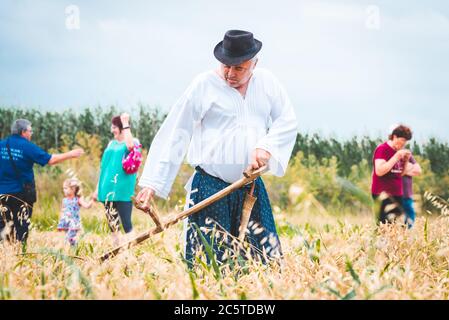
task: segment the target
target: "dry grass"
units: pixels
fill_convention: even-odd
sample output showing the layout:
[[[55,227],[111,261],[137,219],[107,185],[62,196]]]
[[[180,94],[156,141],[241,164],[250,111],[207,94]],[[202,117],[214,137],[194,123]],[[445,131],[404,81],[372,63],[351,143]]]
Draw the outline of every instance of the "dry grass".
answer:
[[[0,245],[0,299],[7,299],[342,299],[447,299],[449,294],[448,276],[449,246],[449,217],[443,217],[428,219],[418,218],[413,230],[407,230],[398,225],[376,227],[372,218],[368,216],[347,216],[343,218],[328,216],[285,214],[276,213],[276,217],[285,256],[281,268],[277,266],[266,267],[253,262],[234,268],[232,272],[216,274],[212,268],[201,266],[190,273],[181,257],[183,249],[181,223],[144,244],[102,264],[95,259],[111,246],[112,241],[107,232],[88,232],[83,234],[77,249],[71,249],[64,242],[63,234],[51,231],[31,231],[26,255],[20,254],[22,248]],[[151,225],[147,218],[136,213],[134,219],[137,231],[141,231]],[[98,208],[93,211],[82,212],[83,219],[102,218],[102,211]],[[83,261],[70,256],[81,256],[87,260]]]

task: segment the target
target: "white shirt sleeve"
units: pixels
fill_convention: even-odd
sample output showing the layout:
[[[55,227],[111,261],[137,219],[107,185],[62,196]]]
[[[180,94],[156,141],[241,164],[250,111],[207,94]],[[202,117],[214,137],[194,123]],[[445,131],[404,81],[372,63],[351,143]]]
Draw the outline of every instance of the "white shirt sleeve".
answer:
[[[271,118],[272,122],[267,134],[261,139],[257,143],[256,147],[270,152],[271,156],[269,163],[269,171],[276,176],[282,176],[285,174],[292,151],[295,143],[298,130],[297,120],[294,109],[286,92],[280,83],[276,79],[272,79],[273,83],[271,102],[272,107],[271,114]]]
[[[197,101],[199,86],[198,81],[194,81],[174,105],[167,116],[152,142],[145,164],[143,172],[138,184],[141,187],[150,187],[155,190],[156,195],[165,199],[167,198],[177,174],[187,152],[191,139],[195,122],[199,119],[201,112],[201,104]]]

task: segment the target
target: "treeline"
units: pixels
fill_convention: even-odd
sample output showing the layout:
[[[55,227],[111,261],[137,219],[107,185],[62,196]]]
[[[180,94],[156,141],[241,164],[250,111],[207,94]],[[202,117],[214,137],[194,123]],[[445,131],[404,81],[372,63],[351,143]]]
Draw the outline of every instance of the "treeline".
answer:
[[[112,117],[120,114],[124,110],[119,110],[115,107],[103,108],[101,106],[91,109],[87,108],[78,112],[72,109],[66,110],[62,112],[48,111],[43,112],[37,109],[26,109],[8,108],[0,107],[0,138],[2,139],[10,134],[12,122],[16,119],[23,118],[31,121],[34,133],[33,138],[33,142],[46,150],[53,148],[58,149],[64,142],[68,140],[75,144],[75,139],[76,133],[81,131],[91,135],[95,134],[99,137],[103,150],[111,138],[111,121]],[[133,133],[140,141],[144,148],[148,148],[162,122],[166,116],[160,110],[143,105],[139,105],[137,109],[127,110],[126,112],[130,113]]]
[[[43,111],[36,109],[22,109],[7,107],[0,107],[0,138],[2,139],[10,134],[10,126],[15,119],[24,118],[32,122],[34,131],[33,142],[45,149],[57,149],[68,140],[75,144],[75,137],[77,132],[82,131],[86,133],[98,135],[103,150],[111,137],[110,128],[111,118],[123,111],[112,106],[108,108],[99,107],[77,111],[70,109],[63,112]],[[304,154],[303,160],[306,164],[312,157],[319,161],[336,157],[338,162],[338,175],[345,177],[349,175],[354,165],[359,164],[366,159],[371,169],[373,151],[378,144],[386,138],[357,137],[344,141],[340,141],[333,138],[324,138],[316,134],[300,134],[297,137],[293,153],[300,151]],[[131,115],[131,122],[133,133],[141,142],[144,148],[148,148],[161,124],[165,118],[166,114],[155,108],[143,105],[139,105],[136,109],[127,110]],[[410,147],[414,154],[429,160],[432,172],[439,177],[446,177],[449,172],[449,146],[447,142],[438,141],[433,137],[421,145],[414,142]]]
[[[309,156],[314,156],[317,160],[330,159],[335,156],[338,161],[338,174],[345,177],[349,175],[353,166],[361,163],[364,159],[368,161],[368,165],[372,170],[372,162],[373,152],[377,145],[385,141],[387,137],[378,138],[374,139],[367,136],[357,137],[344,141],[339,141],[333,138],[326,139],[316,134],[311,135],[307,134],[298,134],[293,153],[294,154],[301,150],[304,155],[304,161],[308,162]],[[430,161],[431,170],[439,177],[443,177],[449,175],[449,146],[447,142],[438,141],[434,138],[430,138],[429,140],[421,145],[413,141],[409,147],[415,156],[419,156]]]

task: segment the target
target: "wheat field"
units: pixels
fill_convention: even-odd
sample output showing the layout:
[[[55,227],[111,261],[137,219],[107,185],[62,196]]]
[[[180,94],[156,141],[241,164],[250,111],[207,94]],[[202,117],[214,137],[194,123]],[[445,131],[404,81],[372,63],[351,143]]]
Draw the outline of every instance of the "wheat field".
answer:
[[[305,166],[294,160],[284,178],[264,177],[271,200],[284,255],[281,264],[265,265],[249,260],[239,260],[233,265],[226,264],[217,268],[202,262],[190,271],[183,259],[183,232],[181,223],[104,263],[100,263],[98,258],[113,245],[102,205],[97,203],[92,209],[81,211],[83,229],[80,233],[78,247],[72,248],[65,243],[64,234],[56,231],[62,196],[62,183],[66,178],[75,176],[83,182],[83,194],[89,196],[95,187],[101,155],[98,138],[78,133],[76,141],[87,152],[81,161],[72,160],[55,167],[37,168],[36,173],[38,200],[34,208],[27,247],[15,246],[0,242],[0,299],[449,299],[449,217],[437,212],[423,215],[423,209],[418,206],[418,217],[414,227],[409,230],[400,225],[385,225],[378,227],[371,209],[368,195],[348,198],[351,194],[342,192],[335,183],[335,164]],[[184,185],[193,169],[184,164],[173,186],[170,200],[157,202],[164,217],[180,212],[184,205]],[[368,167],[354,173],[357,178],[351,188],[361,193],[369,190],[370,174]],[[149,217],[134,209],[133,214],[134,233],[138,234],[154,226]],[[331,200],[326,204],[318,201],[317,192],[326,192]],[[418,181],[418,187],[427,188],[428,177]],[[343,197],[353,205],[344,205]],[[281,203],[289,204],[281,209]]]
[[[51,230],[43,231],[32,228],[25,254],[20,246],[0,245],[0,299],[447,299],[449,294],[448,260],[449,262],[449,217],[419,217],[413,229],[408,230],[399,225],[385,225],[377,227],[371,215],[337,217],[323,214],[308,215],[276,212],[276,219],[284,254],[281,264],[264,265],[254,261],[247,261],[232,268],[227,265],[220,266],[219,272],[207,264],[199,265],[190,271],[182,259],[183,247],[182,224],[171,228],[138,246],[100,264],[98,257],[112,246],[112,241],[103,221],[103,212],[99,206],[94,210],[82,211],[83,225],[95,224],[99,226],[95,231],[82,231],[78,248],[71,248],[65,243],[63,234]],[[152,224],[147,216],[134,212],[135,233],[143,231]]]

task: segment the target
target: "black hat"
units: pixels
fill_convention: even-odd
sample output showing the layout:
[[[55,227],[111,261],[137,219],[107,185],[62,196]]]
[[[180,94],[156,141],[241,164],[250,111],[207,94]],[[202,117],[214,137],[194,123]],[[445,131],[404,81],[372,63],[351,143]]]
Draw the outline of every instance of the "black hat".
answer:
[[[230,30],[225,33],[224,40],[217,44],[214,50],[214,54],[217,59],[221,62],[226,65],[237,65],[249,60],[255,56],[260,50],[262,46],[262,42],[254,38],[252,33],[247,31],[237,30]]]

